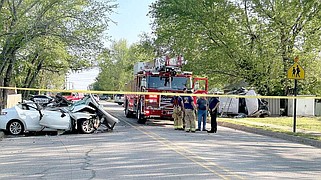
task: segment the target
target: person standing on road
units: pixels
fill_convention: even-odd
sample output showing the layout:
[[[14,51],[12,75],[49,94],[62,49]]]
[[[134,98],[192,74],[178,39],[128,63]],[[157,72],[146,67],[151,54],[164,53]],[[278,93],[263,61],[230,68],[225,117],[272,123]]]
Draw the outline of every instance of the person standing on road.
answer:
[[[195,115],[194,111],[196,110],[196,106],[194,102],[192,97],[190,96],[182,96],[184,108],[184,112],[185,126],[185,131],[188,132],[195,132]],[[187,89],[185,87],[184,89],[184,93],[187,93]]]
[[[171,100],[171,102],[173,105],[173,112],[172,116],[174,119],[174,129],[177,130],[184,130],[183,127],[183,101],[181,97],[179,96],[173,96]]]
[[[211,119],[211,130],[207,131],[209,133],[216,133],[217,131],[217,117],[218,109],[220,102],[218,98],[216,97],[211,97],[211,99],[209,101],[209,108]]]
[[[203,96],[201,97],[197,100],[198,116],[198,127],[197,131],[201,131],[201,127],[202,127],[202,131],[206,131],[206,123],[208,107],[208,103],[207,99]],[[201,126],[202,125],[204,126]]]

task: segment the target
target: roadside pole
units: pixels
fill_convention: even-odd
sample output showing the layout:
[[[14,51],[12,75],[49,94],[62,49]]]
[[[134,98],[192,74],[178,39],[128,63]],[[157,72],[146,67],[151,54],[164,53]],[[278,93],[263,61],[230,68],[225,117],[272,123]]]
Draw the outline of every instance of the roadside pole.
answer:
[[[296,99],[297,95],[297,79],[295,79],[294,88],[294,98],[295,96],[294,103],[294,110],[293,117],[294,115],[293,124],[293,131],[295,134],[296,130],[296,114],[297,106],[296,108],[297,104],[297,97]]]
[[[296,126],[297,102],[297,80],[301,80],[305,78],[305,72],[303,68],[298,64],[299,58],[297,55],[294,59],[294,61],[295,63],[288,69],[287,76],[288,79],[294,79],[294,100],[293,117],[293,131],[295,134],[296,130]]]

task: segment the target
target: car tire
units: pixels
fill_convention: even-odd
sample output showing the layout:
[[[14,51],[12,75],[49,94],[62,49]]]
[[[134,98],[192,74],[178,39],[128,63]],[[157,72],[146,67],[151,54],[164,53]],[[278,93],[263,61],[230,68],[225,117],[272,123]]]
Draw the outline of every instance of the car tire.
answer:
[[[21,121],[17,120],[14,120],[10,121],[7,125],[7,132],[12,135],[20,135],[24,133],[24,128],[25,130],[23,123]]]
[[[81,133],[85,134],[89,134],[93,133],[96,129],[95,127],[94,129],[94,125],[92,121],[87,119],[82,119],[84,120],[79,120],[78,125],[78,131]]]

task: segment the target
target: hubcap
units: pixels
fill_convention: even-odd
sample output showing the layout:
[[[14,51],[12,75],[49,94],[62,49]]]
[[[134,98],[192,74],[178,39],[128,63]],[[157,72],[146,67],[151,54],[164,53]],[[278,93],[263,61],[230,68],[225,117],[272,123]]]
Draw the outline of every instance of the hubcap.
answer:
[[[92,123],[89,122],[89,120],[85,120],[87,121],[83,121],[82,126],[84,132],[89,133],[93,131],[93,128]]]
[[[17,135],[21,133],[22,129],[22,128],[21,124],[17,122],[12,122],[14,123],[11,123],[9,127],[11,135],[12,134]]]

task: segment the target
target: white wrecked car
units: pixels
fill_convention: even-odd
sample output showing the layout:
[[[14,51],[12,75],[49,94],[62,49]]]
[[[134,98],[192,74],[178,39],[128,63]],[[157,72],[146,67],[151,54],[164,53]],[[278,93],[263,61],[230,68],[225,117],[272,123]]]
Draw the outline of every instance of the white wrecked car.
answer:
[[[67,107],[51,108],[42,108],[39,104],[32,102],[27,102],[21,103],[11,108],[3,109],[0,116],[0,129],[10,134],[15,135],[19,135],[28,132],[35,131],[33,132],[46,131],[77,131],[83,133],[90,133],[94,132],[97,127],[102,123],[106,124],[109,129],[113,129],[114,125],[119,121],[108,114],[95,100],[90,94],[82,100]]]

